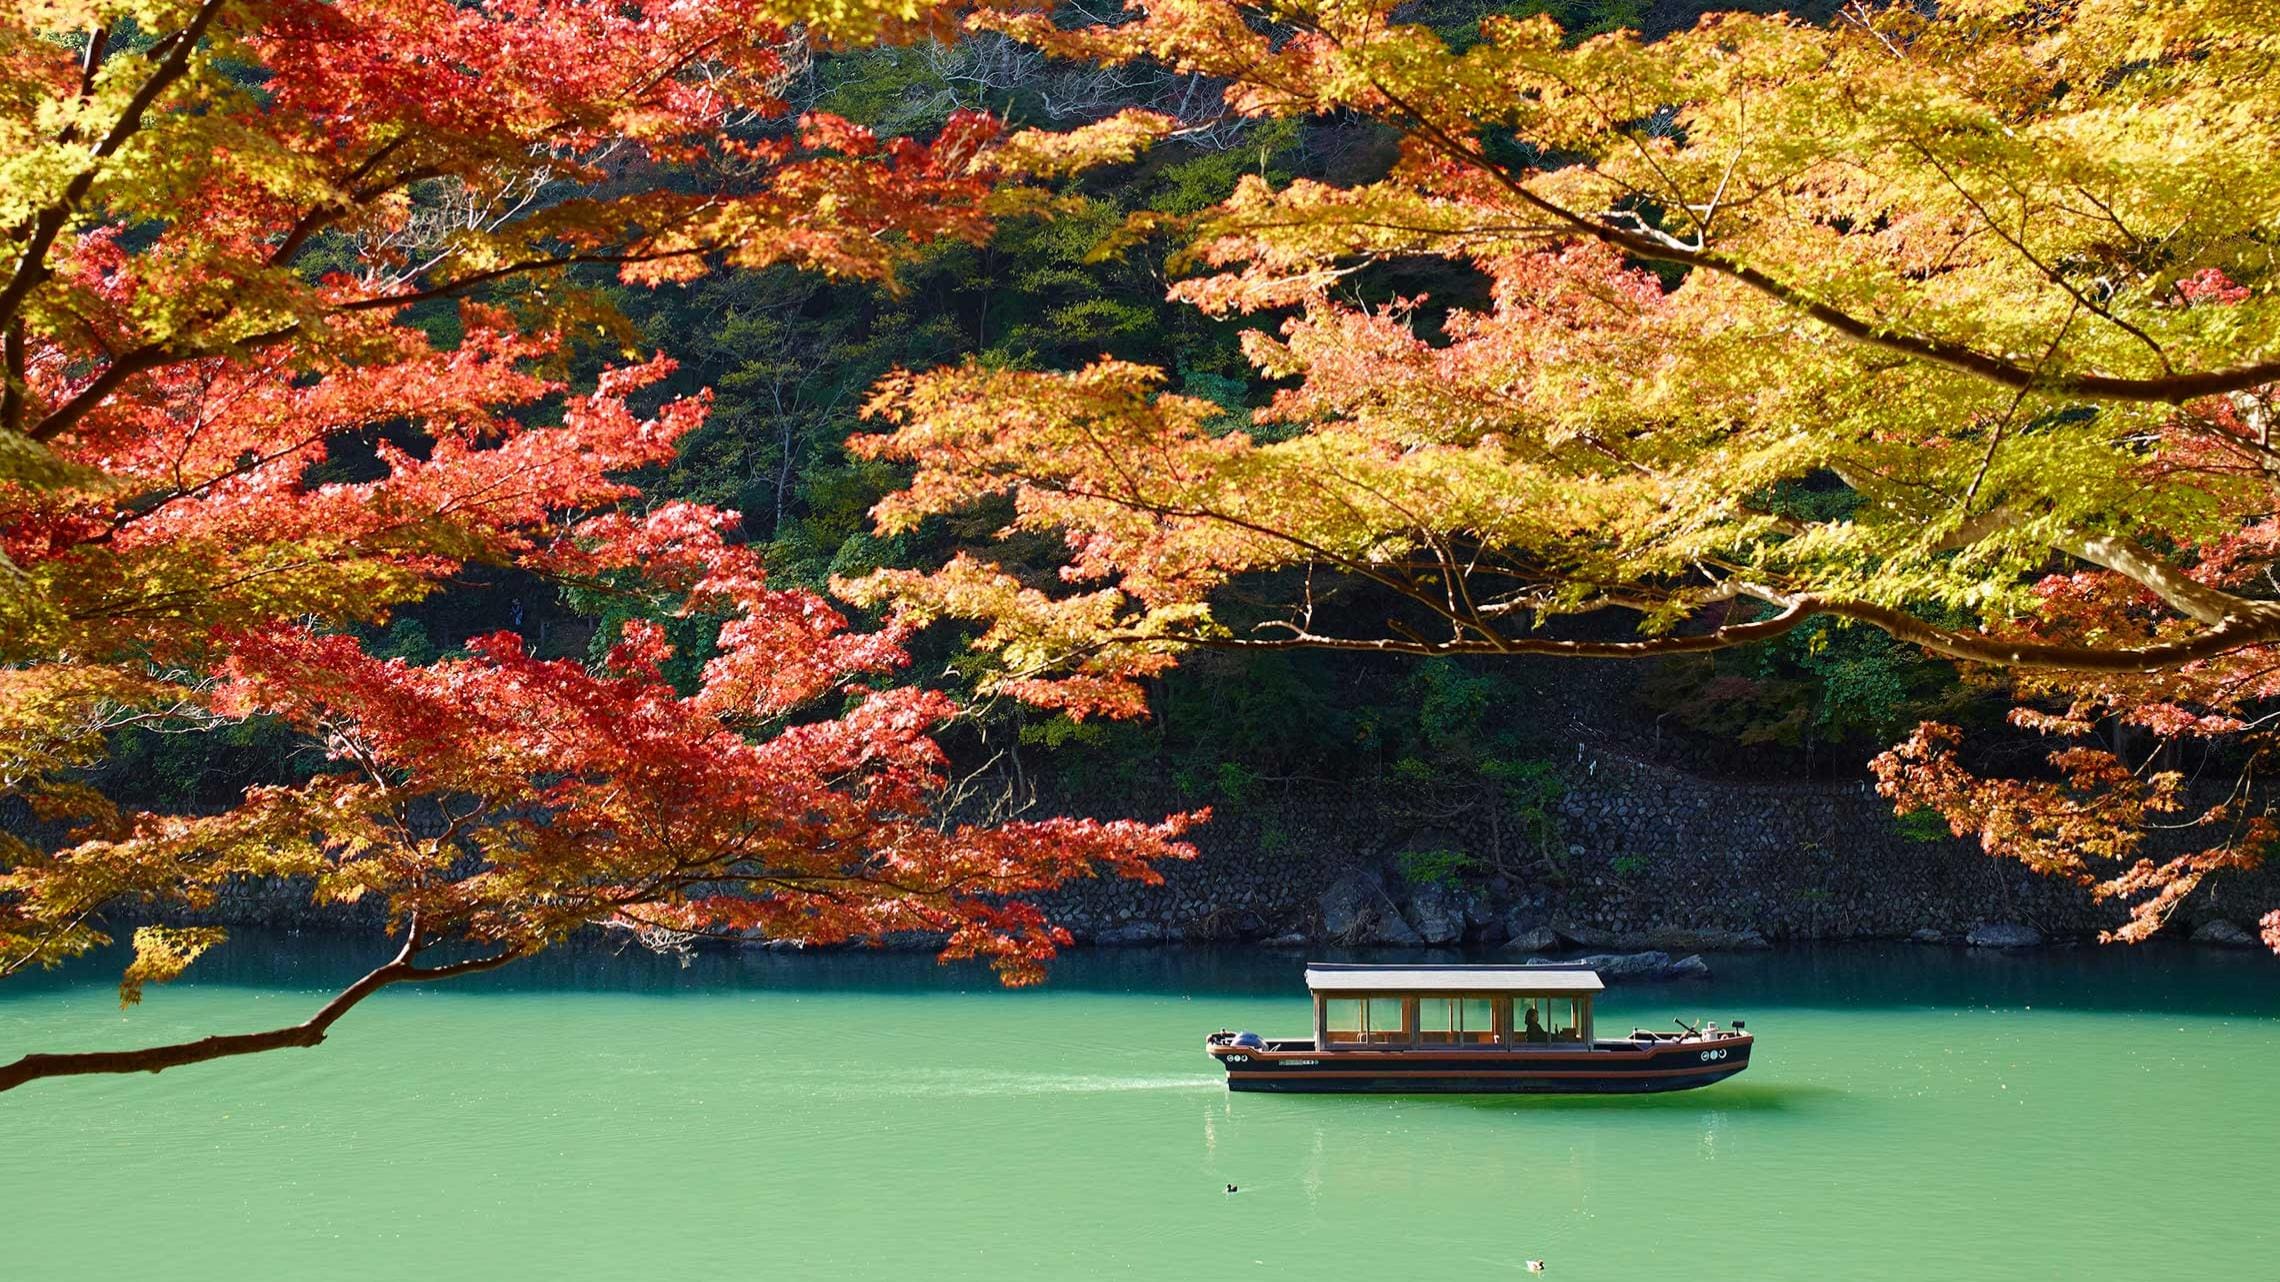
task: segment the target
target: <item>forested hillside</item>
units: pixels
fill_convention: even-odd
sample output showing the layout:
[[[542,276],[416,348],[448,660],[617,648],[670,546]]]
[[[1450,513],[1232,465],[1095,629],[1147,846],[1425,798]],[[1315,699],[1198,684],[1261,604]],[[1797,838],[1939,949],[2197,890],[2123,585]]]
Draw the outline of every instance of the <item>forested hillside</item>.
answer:
[[[1219,427],[1273,440],[1276,427],[1248,422],[1279,385],[1257,377],[1238,335],[1273,318],[1214,316],[1166,295],[1189,264],[1178,222],[1227,198],[1242,175],[1356,185],[1382,177],[1397,155],[1396,133],[1358,116],[1257,120],[1228,114],[1221,81],[1147,64],[1106,69],[1056,59],[992,33],[949,41],[809,53],[787,70],[781,89],[792,110],[832,112],[891,136],[930,137],[957,111],[994,111],[1012,123],[1068,128],[1135,106],[1170,113],[1185,127],[1139,159],[1061,183],[1050,210],[1006,221],[986,243],[935,242],[887,282],[826,277],[791,266],[724,271],[658,290],[615,290],[640,350],[672,353],[680,367],[651,397],[711,388],[711,412],[670,463],[637,476],[647,504],[684,498],[735,510],[775,580],[817,589],[885,567],[936,567],[964,548],[988,545],[1010,510],[985,508],[888,538],[875,533],[872,507],[907,481],[908,469],[851,455],[848,439],[879,431],[862,408],[884,374],[975,359],[994,369],[1064,370],[1105,356],[1173,371],[1173,389],[1223,407]],[[2004,731],[2004,700],[1885,633],[1822,619],[1761,646],[1669,660],[1592,664],[1452,658],[1421,662],[1337,653],[1194,654],[1158,680],[1144,721],[1077,720],[1002,700],[986,702],[946,733],[981,794],[1002,799],[1047,792],[1063,803],[1111,810],[1126,797],[1173,792],[1198,804],[1254,802],[1283,782],[1442,787],[1530,796],[1556,787],[1556,766],[1584,741],[1708,774],[1764,779],[1859,779],[1868,760],[1926,718],[1965,724],[1982,759],[2012,766],[2035,758],[2034,739]],[[373,654],[427,663],[501,627],[520,633],[538,654],[598,660],[635,616],[656,618],[681,646],[667,671],[689,683],[707,658],[711,620],[679,616],[669,595],[562,588],[529,575],[470,567],[451,591],[407,607],[363,635]],[[194,733],[119,730],[102,786],[130,800],[166,807],[225,805],[249,783],[293,776],[314,767],[289,730],[259,717]],[[1488,6],[1442,1],[1401,10],[1462,48],[1485,16],[1550,14],[1574,40],[1627,27],[1660,37],[1726,5],[1579,0]],[[1380,263],[1339,283],[1342,297],[1361,304],[1414,300],[1413,325],[1430,338],[1448,306],[1483,306],[1489,282],[1441,258]],[[919,638],[918,673],[950,691],[972,694],[963,634],[941,627]],[[1831,477],[1783,486],[1770,498],[1803,516],[1842,518],[1858,495]],[[1049,578],[1061,550],[1046,537],[994,549],[1018,574]],[[1325,613],[1382,614],[1386,602],[1351,586],[1320,600]],[[458,318],[440,303],[425,310],[432,331],[450,335]],[[327,466],[355,475],[353,454]]]
[[[1238,347],[1245,321],[1211,317],[1166,297],[1181,244],[1173,232],[1138,238],[1123,231],[1132,214],[1191,215],[1227,197],[1242,174],[1356,184],[1379,177],[1395,157],[1394,136],[1364,120],[1246,121],[1225,115],[1218,81],[1153,68],[1105,70],[1060,64],[998,36],[817,55],[798,66],[785,95],[797,109],[834,112],[892,135],[931,136],[957,110],[992,110],[1017,123],[1070,127],[1135,105],[1173,113],[1190,127],[1140,160],[1066,183],[1050,216],[1011,221],[985,245],[938,243],[893,283],[830,279],[790,267],[721,272],[686,286],[619,294],[645,349],[673,353],[681,368],[658,392],[712,388],[712,412],[671,463],[638,478],[649,503],[684,497],[738,511],[775,580],[817,588],[882,567],[930,567],[991,532],[1003,517],[985,512],[888,539],[875,535],[869,511],[907,476],[894,465],[850,457],[847,439],[877,429],[860,415],[873,385],[890,370],[976,359],[1003,369],[1065,369],[1105,355],[1178,371],[1177,390],[1223,405],[1230,430],[1273,393]],[[1462,789],[1544,779],[1582,737],[1703,771],[1769,778],[1856,778],[1866,760],[1924,717],[1994,719],[1948,669],[1873,631],[1817,624],[1756,650],[1683,660],[1610,665],[1406,662],[1330,654],[1198,655],[1164,678],[1147,722],[1083,722],[996,702],[951,735],[961,761],[988,770],[990,788],[1046,789],[1078,806],[1169,786],[1198,803],[1251,801],[1281,781],[1436,782]],[[635,614],[658,616],[684,645],[672,670],[688,681],[706,657],[706,620],[674,618],[665,600],[558,588],[531,577],[471,569],[451,592],[407,608],[365,637],[374,654],[426,662],[500,627],[520,632],[540,654],[598,659]],[[160,806],[225,804],[245,786],[309,767],[287,731],[258,719],[195,734],[122,731],[104,786]],[[1658,33],[1691,24],[1705,5],[1616,3],[1428,4],[1403,11],[1461,42],[1488,13],[1549,13],[1577,38],[1624,27]],[[1482,279],[1423,258],[1349,281],[1354,299],[1424,298],[1418,322],[1428,333],[1440,308],[1482,301]],[[918,669],[959,688],[956,635],[926,637]],[[1800,490],[1789,500],[1805,508],[1845,500]],[[1057,549],[1040,545],[1031,571],[1047,573]],[[430,321],[446,333],[457,319],[439,306]]]

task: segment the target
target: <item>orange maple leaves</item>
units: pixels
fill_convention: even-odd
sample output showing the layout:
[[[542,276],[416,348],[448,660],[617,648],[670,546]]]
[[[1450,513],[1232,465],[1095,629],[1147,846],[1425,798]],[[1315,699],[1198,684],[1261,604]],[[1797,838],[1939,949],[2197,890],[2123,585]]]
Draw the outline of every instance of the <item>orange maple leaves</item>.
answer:
[[[565,373],[630,342],[630,330],[580,268],[646,285],[729,266],[787,264],[885,282],[931,239],[982,239],[1023,173],[1064,173],[1087,153],[1129,152],[1155,126],[1129,119],[1091,144],[1009,144],[995,118],[960,112],[930,139],[886,139],[831,115],[789,116],[779,92],[815,37],[853,43],[947,31],[951,10],[908,5],[449,0],[189,0],[135,8],[94,0],[16,13],[0,43],[0,130],[19,213],[0,234],[0,328],[6,351],[0,482],[0,788],[79,828],[59,850],[0,833],[0,974],[100,943],[102,909],[123,897],[202,904],[235,875],[305,875],[324,897],[387,896],[411,954],[445,940],[518,956],[596,921],[674,930],[753,929],[814,941],[923,930],[1024,980],[1063,937],[1018,896],[1094,871],[1148,877],[1188,822],[965,825],[941,816],[944,761],[930,734],[958,711],[942,695],[883,687],[905,660],[898,632],[862,633],[814,594],[774,588],[731,535],[735,514],[677,503],[642,512],[628,474],[664,462],[706,412],[706,394],[665,395],[671,359],[631,355],[581,388]],[[572,581],[627,580],[719,625],[697,689],[678,692],[661,675],[669,651],[656,625],[633,623],[599,670],[533,658],[508,634],[426,669],[370,659],[341,629],[385,618],[480,564]],[[117,724],[158,718],[196,725],[253,714],[280,718],[324,746],[332,767],[309,784],[259,787],[221,815],[118,815],[76,779]],[[168,979],[214,940],[158,930],[132,980]],[[146,45],[113,41],[113,25],[130,15]]]

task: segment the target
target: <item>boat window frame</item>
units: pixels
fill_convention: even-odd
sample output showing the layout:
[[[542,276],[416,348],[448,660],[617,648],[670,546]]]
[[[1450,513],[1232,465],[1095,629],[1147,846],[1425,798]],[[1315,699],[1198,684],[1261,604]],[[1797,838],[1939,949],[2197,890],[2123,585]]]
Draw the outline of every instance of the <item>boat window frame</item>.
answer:
[[[1363,1028],[1364,1037],[1370,1039],[1365,1044],[1374,1047],[1408,1048],[1417,1044],[1417,995],[1411,992],[1392,991],[1364,995]],[[1384,1003],[1392,1003],[1400,1013],[1401,1025],[1397,1035],[1379,1040],[1382,1030],[1377,1028],[1374,1017],[1377,1008]]]
[[[1592,995],[1586,993],[1541,991],[1531,992],[1506,993],[1501,1000],[1501,1019],[1511,1046],[1517,1049],[1552,1050],[1589,1049],[1594,1043]],[[1545,1002],[1564,1000],[1570,1002],[1575,1037],[1571,1040],[1561,1040],[1555,1035],[1542,1042],[1526,1041],[1521,1035],[1523,1003],[1531,1000]]]
[[[1594,1047],[1593,994],[1568,991],[1465,992],[1461,991],[1340,990],[1313,992],[1315,1045],[1318,1050],[1434,1049],[1442,1050],[1494,1048],[1505,1050],[1584,1050]],[[1490,1005],[1493,1042],[1427,1042],[1422,1039],[1420,1003],[1425,1000],[1485,1001]],[[1571,1001],[1576,1038],[1564,1041],[1528,1042],[1519,1038],[1521,1003],[1529,999]],[[1350,1000],[1360,1003],[1359,1032],[1365,1041],[1332,1040],[1328,1023],[1328,1003],[1333,1000]],[[1368,1040],[1376,1031],[1370,1017],[1371,1002],[1400,1001],[1403,1023],[1401,1040]]]
[[[1505,1045],[1504,1020],[1496,994],[1491,992],[1432,991],[1410,994],[1412,1005],[1409,1023],[1413,1045],[1422,1048],[1466,1049]],[[1451,1035],[1448,1041],[1429,1041],[1423,1026],[1422,1015],[1427,1002],[1456,1003],[1456,1028],[1440,1030]],[[1471,1003],[1480,1003],[1487,1008],[1488,1019],[1485,1027],[1475,1029],[1465,1020],[1464,1007]],[[1486,1041],[1461,1040],[1462,1033],[1479,1032],[1489,1034]]]
[[[1418,1044],[1417,993],[1389,991],[1315,993],[1317,1048],[1366,1049],[1409,1048]],[[1326,1007],[1330,1000],[1353,1000],[1360,1004],[1360,1041],[1331,1040]],[[1399,1003],[1402,1023],[1397,1037],[1376,1041],[1379,1030],[1372,1021],[1373,1006],[1391,1001]]]

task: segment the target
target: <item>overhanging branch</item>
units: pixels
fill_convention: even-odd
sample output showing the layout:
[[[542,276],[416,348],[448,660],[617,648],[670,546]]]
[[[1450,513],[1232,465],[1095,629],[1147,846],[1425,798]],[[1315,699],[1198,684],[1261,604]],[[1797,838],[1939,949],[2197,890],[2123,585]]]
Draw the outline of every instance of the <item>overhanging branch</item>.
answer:
[[[0,1093],[41,1078],[84,1075],[156,1072],[189,1064],[292,1047],[309,1047],[322,1043],[330,1027],[357,1004],[383,988],[400,983],[432,982],[495,969],[522,956],[514,951],[430,968],[413,965],[414,938],[410,938],[396,957],[344,989],[307,1020],[291,1026],[252,1033],[210,1036],[192,1041],[121,1051],[28,1054],[0,1067]]]
[[[1576,658],[1651,659],[1724,650],[1777,638],[1819,615],[1863,623],[1948,658],[2006,668],[2111,673],[2157,672],[2205,661],[2242,649],[2280,642],[2280,612],[2260,610],[2248,616],[2232,615],[2196,636],[2159,644],[2108,649],[2071,644],[2027,641],[1939,628],[1896,608],[1747,587],[1740,594],[1783,607],[1770,619],[1724,626],[1701,633],[1650,637],[1635,641],[1564,640],[1533,637],[1452,638],[1441,642],[1416,636],[1372,638],[1335,637],[1300,631],[1290,636],[1265,638],[1121,632],[1104,639],[1102,645],[1160,645],[1225,651],[1324,650],[1421,656],[1546,656]]]
[[[1537,193],[1478,148],[1433,122],[1429,114],[1373,78],[1372,85],[1409,123],[1410,132],[1445,155],[1483,173],[1518,200],[1572,232],[1595,239],[1638,258],[1719,273],[1809,317],[1851,341],[1926,360],[2004,387],[2131,403],[2178,404],[2203,397],[2241,391],[2280,380],[2280,360],[2266,360],[2227,369],[2178,373],[2142,378],[2087,373],[2047,375],[2039,368],[1988,354],[1963,343],[1897,331],[1814,298],[1795,285],[1714,250],[1646,232],[1627,229],[1565,207]]]

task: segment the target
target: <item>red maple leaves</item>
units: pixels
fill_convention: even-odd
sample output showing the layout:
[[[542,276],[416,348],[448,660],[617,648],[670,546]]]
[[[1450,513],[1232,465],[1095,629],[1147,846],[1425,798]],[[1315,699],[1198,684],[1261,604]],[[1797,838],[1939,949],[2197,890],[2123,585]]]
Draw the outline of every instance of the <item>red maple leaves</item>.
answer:
[[[592,922],[668,931],[752,930],[817,942],[922,930],[1022,981],[1063,937],[1018,896],[1096,871],[1147,878],[1188,822],[966,824],[943,815],[944,759],[931,735],[959,711],[944,695],[886,685],[905,659],[897,632],[862,633],[816,595],[776,588],[731,537],[735,515],[680,503],[642,508],[628,474],[664,462],[706,412],[706,394],[665,395],[671,359],[629,352],[633,333],[588,272],[638,284],[782,263],[883,281],[934,238],[980,239],[1036,146],[1009,148],[996,119],[960,112],[930,139],[884,139],[835,116],[790,118],[778,91],[815,39],[856,43],[946,30],[949,10],[857,3],[822,14],[751,1],[174,0],[136,9],[131,48],[106,3],[28,10],[0,51],[0,127],[22,216],[0,230],[0,331],[7,353],[0,437],[0,790],[79,827],[60,851],[0,834],[0,975],[100,943],[100,912],[123,897],[203,904],[232,876],[305,875],[329,898],[385,895],[407,943],[383,982],[458,972],[405,970],[420,951],[453,940],[493,959],[524,955]],[[345,631],[433,593],[473,565],[638,591],[719,625],[697,689],[669,685],[662,629],[636,622],[597,668],[534,658],[509,634],[428,668],[371,659]],[[329,766],[307,784],[259,787],[225,814],[120,816],[77,778],[118,724],[159,719],[194,725],[258,714],[282,719],[324,746]],[[170,978],[215,939],[163,929],[140,934],[133,983]],[[616,356],[589,387],[568,375]]]

